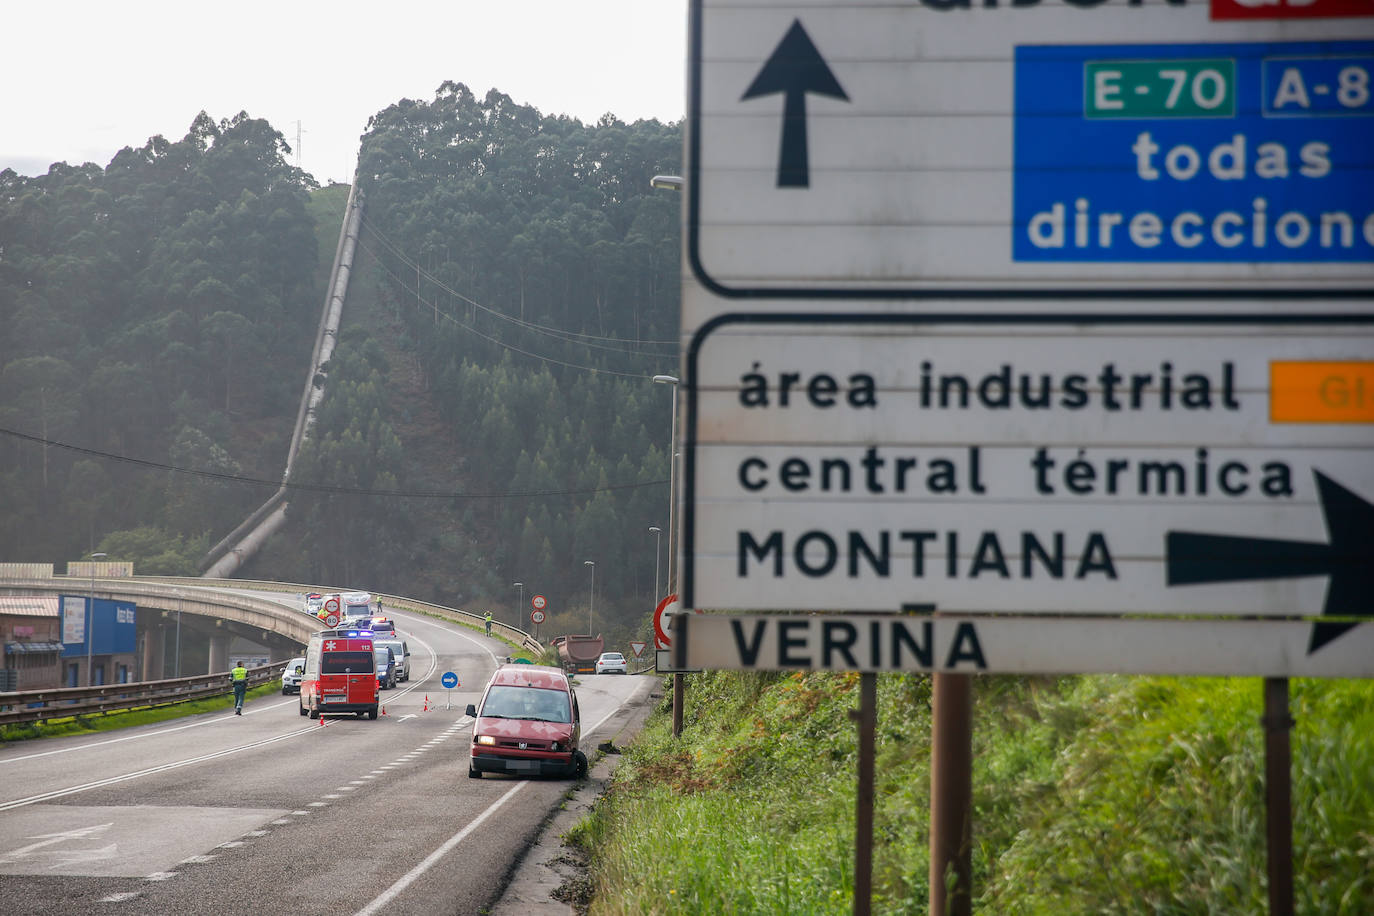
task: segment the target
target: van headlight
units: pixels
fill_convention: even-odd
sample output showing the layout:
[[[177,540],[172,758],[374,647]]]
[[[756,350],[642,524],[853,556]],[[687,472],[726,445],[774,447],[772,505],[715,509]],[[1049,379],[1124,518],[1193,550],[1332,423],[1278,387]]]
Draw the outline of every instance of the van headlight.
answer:
[[[559,751],[561,748],[560,742],[556,741],[553,741],[550,746],[550,751]]]
[[[496,744],[496,740],[492,736],[486,735],[482,735],[475,738],[475,743],[486,746],[493,746]]]

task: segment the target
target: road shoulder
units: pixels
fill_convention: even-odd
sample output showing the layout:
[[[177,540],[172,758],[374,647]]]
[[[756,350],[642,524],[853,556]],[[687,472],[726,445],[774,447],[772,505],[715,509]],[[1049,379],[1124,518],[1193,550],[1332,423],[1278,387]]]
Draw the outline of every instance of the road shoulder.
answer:
[[[588,812],[605,791],[622,758],[621,749],[633,741],[656,703],[663,695],[660,679],[653,674],[639,675],[645,682],[615,715],[593,736],[592,763],[587,778],[571,788],[568,800],[553,813],[543,826],[536,841],[527,849],[512,873],[512,878],[501,898],[491,910],[492,916],[572,916],[579,911],[570,903],[554,898],[555,893],[576,900],[589,893],[586,860],[581,851],[564,845],[563,838]]]

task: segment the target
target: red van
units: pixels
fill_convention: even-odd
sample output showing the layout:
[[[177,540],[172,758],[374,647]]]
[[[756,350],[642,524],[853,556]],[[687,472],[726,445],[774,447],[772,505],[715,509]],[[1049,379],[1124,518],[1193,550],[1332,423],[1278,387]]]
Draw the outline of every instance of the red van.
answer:
[[[375,670],[373,635],[369,630],[331,629],[316,633],[311,637],[305,656],[305,670],[300,683],[300,714],[316,720],[321,714],[350,713],[376,720],[378,713],[378,685]]]
[[[566,674],[558,668],[525,664],[510,664],[499,667],[486,686],[480,704],[467,704],[466,713],[474,719],[470,749],[469,778],[479,778],[486,772],[533,775],[585,776],[588,762],[580,747],[580,711]]]

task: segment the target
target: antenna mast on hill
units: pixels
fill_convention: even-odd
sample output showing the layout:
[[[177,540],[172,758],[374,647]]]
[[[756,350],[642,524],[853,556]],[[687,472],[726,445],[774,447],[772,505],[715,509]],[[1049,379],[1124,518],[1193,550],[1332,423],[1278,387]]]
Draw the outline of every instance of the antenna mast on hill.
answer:
[[[296,122],[295,157],[295,165],[299,170],[302,166],[302,136],[303,132],[302,125],[302,121],[298,119]]]

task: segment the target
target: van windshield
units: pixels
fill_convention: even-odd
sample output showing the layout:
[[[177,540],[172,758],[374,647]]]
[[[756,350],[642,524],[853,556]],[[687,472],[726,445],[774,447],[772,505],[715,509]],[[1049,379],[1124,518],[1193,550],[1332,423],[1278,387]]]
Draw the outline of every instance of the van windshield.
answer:
[[[356,674],[373,672],[373,653],[362,651],[336,651],[324,653],[321,662],[321,674],[338,674],[350,672]]]
[[[499,685],[491,687],[481,712],[482,717],[525,719],[563,723],[571,722],[570,708],[567,695],[561,691],[517,686]]]

